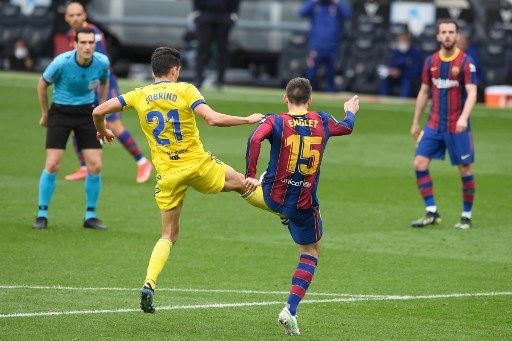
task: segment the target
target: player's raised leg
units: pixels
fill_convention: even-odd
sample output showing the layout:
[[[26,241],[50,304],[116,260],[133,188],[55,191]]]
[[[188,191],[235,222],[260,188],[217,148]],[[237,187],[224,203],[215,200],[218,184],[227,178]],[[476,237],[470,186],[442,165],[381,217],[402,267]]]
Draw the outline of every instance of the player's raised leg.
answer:
[[[60,167],[60,162],[62,158],[64,151],[63,149],[46,149],[46,160],[44,169],[41,174],[39,184],[38,209],[37,217],[33,224],[33,229],[46,229],[48,222],[48,207],[51,201],[56,185],[56,175]]]
[[[246,187],[244,175],[238,172],[228,165],[226,165],[225,176],[225,181],[224,188],[221,190],[225,192],[230,191],[235,191],[239,193],[241,197],[247,201],[251,205],[258,208],[272,213],[277,214],[277,213],[273,211],[265,204],[262,190],[260,185],[254,189],[249,189]]]
[[[440,215],[437,209],[433,192],[433,181],[428,169],[430,163],[430,159],[422,155],[415,156],[414,165],[417,185],[424,202],[426,211],[425,217],[419,219],[412,222],[410,226],[419,228],[440,223],[441,219]]]
[[[79,162],[79,168],[74,172],[65,176],[65,180],[71,181],[76,180],[80,180],[85,179],[85,178],[87,174],[87,169],[83,155],[83,154],[78,148],[77,142],[76,139],[75,134],[72,134],[72,142],[74,150]]]
[[[148,266],[144,284],[140,292],[141,298],[140,308],[146,313],[154,313],[155,309],[153,302],[154,291],[159,274],[161,273],[168,260],[172,247],[177,240],[180,228],[179,224],[179,220],[182,204],[181,202],[179,205],[167,211],[161,211],[162,229],[162,233],[161,237],[154,246]]]

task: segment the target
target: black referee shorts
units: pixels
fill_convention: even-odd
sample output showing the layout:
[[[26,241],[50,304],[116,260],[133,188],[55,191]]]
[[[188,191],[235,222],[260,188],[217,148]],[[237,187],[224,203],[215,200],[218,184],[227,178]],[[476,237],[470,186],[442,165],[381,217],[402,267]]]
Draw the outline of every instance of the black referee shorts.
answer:
[[[46,141],[46,149],[65,149],[70,132],[73,131],[76,138],[77,144],[79,150],[86,149],[102,149],[101,145],[96,136],[96,129],[93,122],[92,113],[93,108],[92,104],[88,105],[75,106],[67,105],[52,104],[48,113],[48,119]]]

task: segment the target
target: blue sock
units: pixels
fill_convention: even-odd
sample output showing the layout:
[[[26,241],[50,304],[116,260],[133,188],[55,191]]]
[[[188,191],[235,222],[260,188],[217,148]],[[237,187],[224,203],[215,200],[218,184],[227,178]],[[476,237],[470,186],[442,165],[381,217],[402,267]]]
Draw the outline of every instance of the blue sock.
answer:
[[[85,179],[86,204],[85,220],[96,217],[96,208],[101,186],[101,176],[88,173]]]
[[[39,195],[38,204],[39,206],[38,217],[48,217],[48,213],[47,210],[52,197],[53,193],[55,189],[56,177],[56,173],[50,173],[45,170],[43,170],[40,177],[39,188]]]
[[[429,173],[428,169],[424,171],[415,171],[418,188],[423,199],[426,207],[431,206],[436,206],[435,201],[433,193],[433,183],[432,178]]]
[[[291,314],[295,316],[296,315],[298,306],[300,302],[305,295],[313,278],[314,274],[317,264],[317,258],[311,255],[307,254],[301,254],[299,263],[296,269],[293,274],[292,279],[292,285],[288,299],[287,306]]]

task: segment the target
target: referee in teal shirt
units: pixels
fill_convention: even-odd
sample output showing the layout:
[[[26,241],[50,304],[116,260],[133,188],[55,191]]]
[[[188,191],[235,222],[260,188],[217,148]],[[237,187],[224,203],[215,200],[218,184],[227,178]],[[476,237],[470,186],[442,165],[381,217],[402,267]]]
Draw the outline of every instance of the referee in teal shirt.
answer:
[[[38,97],[41,110],[40,126],[47,128],[46,141],[46,157],[45,166],[40,178],[39,187],[39,208],[36,220],[33,225],[33,229],[46,229],[48,224],[48,208],[55,188],[56,177],[69,136],[72,130],[77,138],[78,148],[83,152],[88,172],[85,182],[86,202],[86,210],[82,227],[101,230],[107,228],[96,216],[96,210],[101,184],[100,174],[102,165],[101,160],[102,152],[101,145],[96,137],[96,130],[93,123],[92,114],[95,92],[98,87],[100,103],[106,100],[108,93],[109,63],[108,57],[95,51],[95,36],[93,31],[89,28],[78,29],[75,39],[75,49],[58,55],[45,70],[37,86]],[[53,83],[53,103],[49,109],[47,90]]]

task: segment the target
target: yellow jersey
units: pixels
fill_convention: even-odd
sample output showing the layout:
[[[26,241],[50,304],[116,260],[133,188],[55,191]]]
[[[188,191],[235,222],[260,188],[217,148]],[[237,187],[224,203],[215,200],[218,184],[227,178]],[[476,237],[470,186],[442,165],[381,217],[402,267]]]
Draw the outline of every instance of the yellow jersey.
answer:
[[[153,163],[158,173],[173,172],[191,166],[206,153],[201,142],[193,110],[196,106],[205,102],[203,96],[194,85],[183,82],[172,82],[164,81],[148,85],[117,96],[123,107],[132,107],[137,111],[140,125],[150,147]]]

